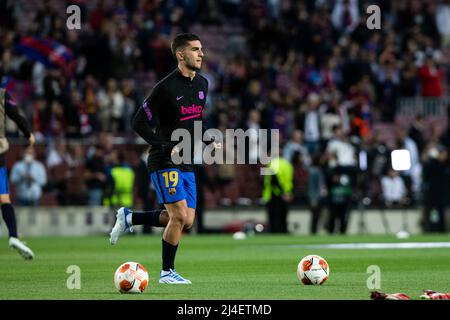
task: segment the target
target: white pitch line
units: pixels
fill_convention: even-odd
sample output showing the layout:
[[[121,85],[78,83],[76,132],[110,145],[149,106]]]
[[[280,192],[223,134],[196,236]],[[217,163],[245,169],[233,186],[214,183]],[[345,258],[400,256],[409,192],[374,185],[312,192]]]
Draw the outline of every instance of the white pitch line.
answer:
[[[296,248],[315,249],[407,249],[430,248],[450,248],[450,242],[406,242],[404,243],[357,243],[335,244],[324,244],[302,245],[288,245],[288,247]]]

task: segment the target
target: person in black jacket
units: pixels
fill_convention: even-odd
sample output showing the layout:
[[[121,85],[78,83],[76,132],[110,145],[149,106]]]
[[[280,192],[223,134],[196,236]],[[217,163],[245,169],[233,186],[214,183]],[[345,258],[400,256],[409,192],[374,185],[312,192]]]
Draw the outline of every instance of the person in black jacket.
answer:
[[[448,183],[450,174],[447,164],[448,152],[444,148],[433,145],[428,147],[424,159],[422,175],[423,175],[423,198],[424,208],[422,220],[423,232],[446,232],[445,213],[448,203],[448,198],[449,190]]]

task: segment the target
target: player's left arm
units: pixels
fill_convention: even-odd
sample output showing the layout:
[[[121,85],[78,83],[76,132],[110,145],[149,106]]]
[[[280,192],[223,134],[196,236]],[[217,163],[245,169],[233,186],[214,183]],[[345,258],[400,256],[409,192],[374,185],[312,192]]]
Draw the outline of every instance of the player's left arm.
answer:
[[[29,139],[30,144],[33,145],[35,141],[34,135],[32,133],[28,122],[25,117],[24,117],[20,114],[16,103],[14,99],[10,96],[8,92],[5,92],[5,112],[8,117],[15,122],[21,131],[27,139]]]

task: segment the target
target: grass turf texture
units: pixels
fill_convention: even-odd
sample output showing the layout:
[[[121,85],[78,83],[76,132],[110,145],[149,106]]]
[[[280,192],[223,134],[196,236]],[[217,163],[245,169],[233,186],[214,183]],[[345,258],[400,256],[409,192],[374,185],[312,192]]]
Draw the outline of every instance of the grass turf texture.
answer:
[[[414,236],[406,240],[398,240],[393,236],[280,236],[258,235],[242,240],[233,240],[230,235],[184,236],[179,248],[176,263],[177,271],[192,281],[192,285],[173,286],[157,284],[161,265],[161,236],[123,236],[117,245],[111,247],[107,236],[70,238],[31,238],[25,239],[35,252],[35,261],[25,261],[18,254],[7,247],[7,238],[0,238],[0,299],[84,299],[88,300],[109,299],[219,299],[364,299],[369,299],[370,290],[366,287],[368,265],[378,265],[381,270],[381,290],[389,293],[402,292],[417,300],[423,289],[445,292],[450,291],[448,280],[450,276],[450,248],[419,249],[306,249],[289,245],[379,242],[449,242],[450,236]],[[137,295],[120,294],[116,291],[113,281],[114,272],[119,265],[127,261],[141,262],[149,271],[149,286],[143,294]],[[322,286],[304,286],[298,280],[296,274],[297,264],[302,257],[309,254],[317,254],[325,258],[330,266],[330,279]],[[69,265],[78,265],[81,270],[81,290],[68,290],[65,284],[69,276],[66,272]]]

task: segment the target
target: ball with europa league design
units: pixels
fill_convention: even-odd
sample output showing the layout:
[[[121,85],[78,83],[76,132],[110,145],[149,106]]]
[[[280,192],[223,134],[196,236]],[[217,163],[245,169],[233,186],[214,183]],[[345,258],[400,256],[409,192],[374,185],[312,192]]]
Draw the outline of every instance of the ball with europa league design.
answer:
[[[299,263],[297,269],[297,274],[298,278],[303,284],[308,285],[321,285],[328,279],[330,271],[329,266],[325,259],[317,255],[306,255]]]
[[[135,262],[125,262],[117,268],[114,277],[114,282],[117,289],[122,293],[141,293],[147,288],[148,282],[148,275],[147,271],[144,266],[139,263]]]

